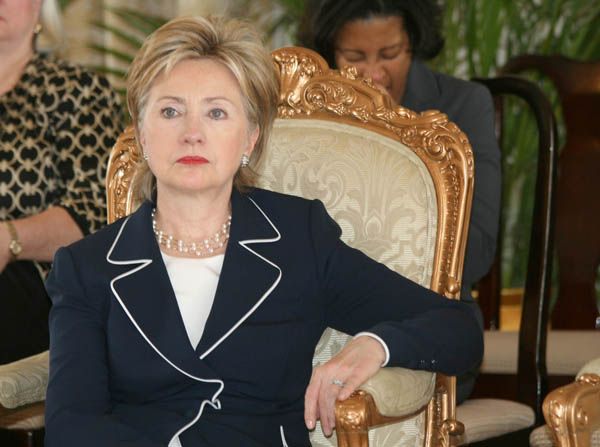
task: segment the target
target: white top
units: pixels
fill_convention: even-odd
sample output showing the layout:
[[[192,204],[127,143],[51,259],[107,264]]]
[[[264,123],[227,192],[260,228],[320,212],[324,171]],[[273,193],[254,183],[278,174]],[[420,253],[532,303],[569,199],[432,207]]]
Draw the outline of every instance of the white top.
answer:
[[[171,256],[161,252],[177,301],[183,320],[188,337],[194,350],[201,339],[214,299],[225,255],[219,255],[206,258],[184,258]]]

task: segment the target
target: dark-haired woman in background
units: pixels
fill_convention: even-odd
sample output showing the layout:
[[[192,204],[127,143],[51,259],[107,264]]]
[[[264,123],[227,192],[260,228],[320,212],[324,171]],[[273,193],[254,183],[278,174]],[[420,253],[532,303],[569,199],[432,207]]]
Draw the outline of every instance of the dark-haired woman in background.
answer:
[[[434,109],[444,112],[468,137],[473,148],[475,160],[475,187],[462,284],[461,299],[470,303],[482,323],[480,311],[471,294],[472,285],[482,278],[489,269],[494,258],[499,222],[501,178],[500,153],[494,131],[494,109],[490,93],[481,85],[432,71],[424,62],[438,55],[444,43],[441,31],[441,11],[435,0],[313,0],[309,4],[299,32],[299,43],[320,53],[332,67],[355,66],[361,75],[372,79],[376,85],[387,92],[396,103],[418,112]],[[477,374],[476,370],[458,379],[457,399],[460,403],[469,396]]]

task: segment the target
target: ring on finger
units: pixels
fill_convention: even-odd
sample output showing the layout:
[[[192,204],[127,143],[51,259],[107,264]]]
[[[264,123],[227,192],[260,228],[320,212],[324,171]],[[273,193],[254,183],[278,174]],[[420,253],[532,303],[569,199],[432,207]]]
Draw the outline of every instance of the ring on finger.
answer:
[[[345,382],[341,380],[335,378],[330,382],[334,385],[338,386],[342,388],[345,386]]]

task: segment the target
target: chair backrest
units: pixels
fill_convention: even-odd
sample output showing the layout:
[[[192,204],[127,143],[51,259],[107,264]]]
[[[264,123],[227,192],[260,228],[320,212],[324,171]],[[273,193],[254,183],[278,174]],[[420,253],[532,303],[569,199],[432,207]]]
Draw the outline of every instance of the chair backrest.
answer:
[[[128,215],[136,209],[141,204],[136,201],[137,195],[134,193],[132,181],[135,173],[135,167],[142,157],[138,146],[136,140],[135,132],[133,126],[128,126],[119,137],[110,153],[108,162],[106,182],[107,206],[107,222],[111,223],[122,217]]]
[[[543,422],[541,406],[547,390],[546,348],[548,313],[550,295],[553,241],[554,209],[556,182],[557,148],[556,124],[549,101],[540,89],[533,83],[527,80],[513,76],[503,76],[489,79],[478,78],[474,80],[485,85],[490,91],[500,112],[502,99],[508,96],[520,97],[530,108],[535,118],[539,134],[537,153],[537,166],[531,229],[525,286],[523,296],[521,322],[519,332],[518,365],[515,394],[517,399],[535,409],[537,422]],[[487,325],[495,321],[498,325],[500,300],[501,278],[500,260],[502,253],[502,238],[500,235],[495,261],[491,270],[479,283],[479,301]],[[497,131],[501,129],[502,114],[497,112]]]
[[[389,98],[377,90],[370,81],[358,79],[355,69],[337,71],[329,69],[323,58],[309,50],[291,47],[273,51],[273,61],[278,71],[281,89],[277,121],[262,164],[254,168],[261,174],[258,186],[280,192],[321,199],[332,216],[340,225],[346,242],[415,281],[453,299],[459,298],[464,254],[473,183],[473,155],[465,135],[441,113],[433,111],[420,114],[392,105]],[[136,206],[132,189],[133,163],[140,158],[133,131],[129,128],[120,138],[110,156],[107,181],[109,222],[130,213]],[[433,438],[448,437],[455,423],[454,379],[438,375],[436,396],[429,406],[430,423],[427,436]],[[348,336],[328,330],[321,339],[315,353],[315,362],[324,362],[342,348]]]
[[[321,199],[330,213],[342,228],[342,238],[350,245],[360,249],[373,258],[417,282],[451,298],[458,298],[467,223],[470,212],[473,166],[472,152],[463,133],[441,113],[431,112],[420,115],[399,107],[393,108],[387,99],[367,81],[357,79],[355,71],[331,71],[324,60],[312,51],[296,48],[285,48],[272,53],[279,72],[281,88],[279,111],[269,149],[260,168],[260,186],[281,192]],[[315,351],[314,363],[326,361],[344,345],[349,336],[327,329]],[[439,377],[440,388],[449,389],[447,378]],[[449,420],[454,418],[453,407],[446,414]]]
[[[560,152],[555,235],[558,265],[558,296],[551,315],[552,329],[594,329],[598,312],[596,287],[600,266],[600,201],[596,196],[600,188],[600,177],[597,173],[600,162],[600,128],[597,117],[600,109],[600,61],[584,62],[574,60],[561,56],[522,55],[510,60],[502,70],[507,73],[517,73],[527,70],[535,70],[547,76],[556,86],[562,107],[566,130],[566,143]]]

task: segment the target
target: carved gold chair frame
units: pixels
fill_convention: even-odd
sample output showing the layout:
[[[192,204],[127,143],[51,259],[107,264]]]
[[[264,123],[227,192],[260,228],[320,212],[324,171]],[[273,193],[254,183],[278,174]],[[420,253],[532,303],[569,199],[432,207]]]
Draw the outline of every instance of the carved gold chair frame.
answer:
[[[464,133],[442,113],[435,111],[418,113],[393,105],[389,97],[376,89],[371,80],[359,78],[355,69],[349,67],[340,71],[330,69],[324,59],[317,54],[304,48],[291,47],[277,50],[272,53],[273,61],[278,72],[281,90],[278,111],[278,119],[316,119],[356,125],[401,142],[412,150],[426,166],[435,187],[437,203],[437,235],[431,289],[451,299],[458,299],[472,194],[474,167],[472,150]],[[142,157],[135,141],[135,134],[131,126],[123,133],[110,156],[107,181],[109,223],[132,212],[138,205],[135,194],[131,187],[135,167]],[[339,446],[367,446],[369,428],[404,420],[414,414],[392,417],[382,415],[370,394],[360,389],[351,398],[336,405],[336,429]],[[425,443],[426,447],[457,445],[465,427],[455,418],[455,378],[437,374],[434,396],[429,404],[419,411],[426,411]]]
[[[573,382],[550,392],[544,400],[543,409],[545,419],[550,429],[555,445],[559,447],[588,447],[592,445],[592,433],[600,428],[600,375],[592,373],[583,373]]]

